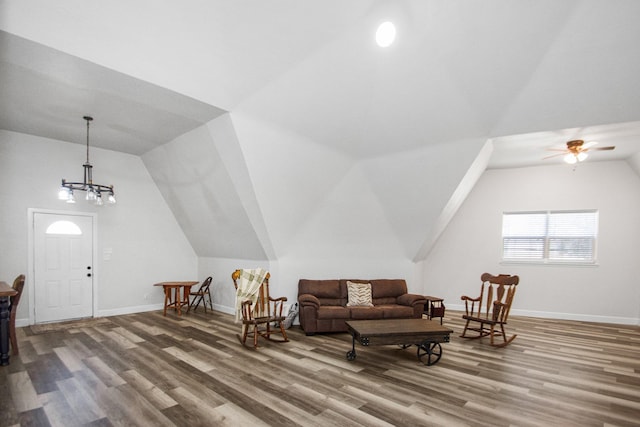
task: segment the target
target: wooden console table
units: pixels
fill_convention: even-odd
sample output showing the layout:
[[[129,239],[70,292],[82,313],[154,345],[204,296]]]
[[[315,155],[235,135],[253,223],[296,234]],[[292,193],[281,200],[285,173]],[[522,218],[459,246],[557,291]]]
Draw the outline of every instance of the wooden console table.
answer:
[[[5,282],[0,281],[0,365],[7,365],[10,363],[9,348],[9,315],[9,297],[16,295],[18,292]]]
[[[199,283],[196,281],[175,281],[173,282],[162,282],[154,284],[154,286],[162,286],[165,294],[163,315],[166,316],[167,308],[174,308],[180,317],[182,313],[182,306],[189,304],[189,296],[191,287]],[[181,297],[180,289],[183,289],[183,297]]]

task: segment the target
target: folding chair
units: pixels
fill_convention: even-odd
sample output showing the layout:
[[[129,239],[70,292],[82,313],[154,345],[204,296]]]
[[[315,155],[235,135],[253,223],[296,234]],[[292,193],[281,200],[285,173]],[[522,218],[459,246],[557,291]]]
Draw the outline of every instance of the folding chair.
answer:
[[[205,295],[208,296],[209,302],[212,309],[213,309],[212,301],[210,293],[210,287],[212,280],[212,276],[208,276],[203,282],[197,291],[192,291],[189,293],[189,297],[194,296],[194,297],[189,304],[187,311],[188,314],[191,308],[195,303],[194,312],[202,301],[206,313],[207,311],[206,302],[204,299]]]

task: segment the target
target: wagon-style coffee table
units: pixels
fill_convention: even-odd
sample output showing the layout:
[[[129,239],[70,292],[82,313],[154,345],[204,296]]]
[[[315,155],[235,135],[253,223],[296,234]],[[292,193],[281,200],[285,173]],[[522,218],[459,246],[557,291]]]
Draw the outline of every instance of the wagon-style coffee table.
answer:
[[[356,358],[355,344],[357,340],[362,346],[383,345],[399,345],[404,348],[417,344],[417,356],[420,361],[429,366],[438,362],[442,355],[441,343],[449,342],[449,334],[454,331],[436,322],[426,319],[413,319],[387,319],[365,320],[355,320],[345,321],[352,338],[352,349],[346,353],[347,360],[351,361]]]

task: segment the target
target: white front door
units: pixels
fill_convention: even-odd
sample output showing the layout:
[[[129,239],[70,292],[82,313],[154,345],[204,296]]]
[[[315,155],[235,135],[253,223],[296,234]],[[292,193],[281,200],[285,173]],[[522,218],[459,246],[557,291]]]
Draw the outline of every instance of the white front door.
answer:
[[[83,215],[67,215],[43,213],[34,213],[34,290],[35,322],[39,323],[81,318],[93,316],[93,217]]]

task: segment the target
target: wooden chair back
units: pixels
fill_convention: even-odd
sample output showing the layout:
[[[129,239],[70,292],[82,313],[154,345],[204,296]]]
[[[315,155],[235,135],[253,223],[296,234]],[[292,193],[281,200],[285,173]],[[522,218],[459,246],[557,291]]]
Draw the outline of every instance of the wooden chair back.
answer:
[[[493,321],[506,323],[508,318],[511,307],[519,280],[519,276],[502,274],[495,276],[488,273],[482,273],[481,280],[480,300],[476,308],[474,300],[466,299],[465,303],[471,315],[492,319]]]
[[[271,308],[269,302],[269,283],[270,273],[267,273],[265,278],[258,292],[258,298],[255,304],[250,301],[244,301],[242,304],[242,316],[243,320],[257,318],[259,319],[271,317]],[[236,291],[238,288],[238,282],[241,272],[240,268],[232,273],[232,278]]]
[[[25,275],[21,273],[14,281],[12,285],[13,289],[17,291],[16,295],[10,297],[10,303],[9,332],[10,342],[12,349],[12,354],[15,355],[19,354],[19,350],[17,340],[15,325],[17,308],[22,295],[25,282]]]

